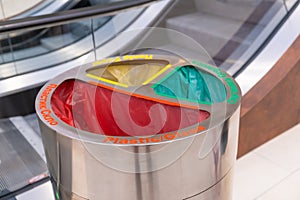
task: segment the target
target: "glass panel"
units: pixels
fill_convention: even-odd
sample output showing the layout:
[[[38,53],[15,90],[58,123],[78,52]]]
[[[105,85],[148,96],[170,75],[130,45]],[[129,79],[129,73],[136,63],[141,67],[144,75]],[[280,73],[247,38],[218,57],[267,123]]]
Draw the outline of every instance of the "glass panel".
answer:
[[[115,37],[118,33],[131,24],[142,11],[141,9],[121,13],[114,16],[96,17],[56,26],[27,31],[20,31],[9,34],[9,37],[2,36],[2,64],[0,73],[0,79],[7,78],[18,74],[22,74],[65,63],[79,58],[85,55],[89,54],[88,58],[86,58],[86,62],[90,62],[100,58],[101,52],[96,50],[111,39]],[[14,73],[12,73],[12,65],[16,68]]]
[[[105,45],[106,43],[114,38],[119,34],[125,30],[128,30],[130,25],[136,20],[138,20],[141,14],[142,12],[143,14],[144,9],[138,9],[129,11],[125,12],[122,12],[115,16],[111,18],[111,19],[110,23],[106,23],[100,28],[94,28],[93,37],[95,41],[95,54],[96,60],[109,56],[119,54],[118,50],[122,47],[119,46],[114,46],[112,49],[111,47],[107,48],[108,47],[100,48],[100,47]],[[93,21],[94,27],[97,27],[97,21],[100,19],[94,18]],[[127,43],[127,41],[122,41],[119,43],[123,44]],[[145,25],[140,25],[143,27]],[[151,17],[152,15],[151,16],[147,16],[147,17]]]
[[[90,4],[92,5],[103,4],[107,4],[117,2],[121,2],[125,0],[89,0]],[[135,0],[130,0],[133,1]]]
[[[1,45],[2,45],[0,57],[3,66],[1,66],[2,70],[0,75],[0,79],[9,77],[17,73],[20,74],[29,72],[52,66],[69,61],[88,53],[93,49],[93,39],[91,35],[92,31],[92,24],[94,21],[94,29],[97,30],[104,24],[110,20],[110,17],[102,17],[94,20],[88,19],[62,25],[45,28],[29,31],[15,32],[6,37],[2,37]],[[3,72],[4,68],[10,71],[12,64],[16,65],[17,70],[16,73]]]
[[[14,61],[14,56],[11,39],[9,34],[5,34],[0,36],[0,59],[0,79],[12,76],[17,75],[17,73],[15,65],[13,61]]]
[[[88,20],[83,20],[58,26],[54,26],[46,29],[36,30],[42,34],[38,37],[37,37],[31,42],[26,43],[23,47],[13,52],[16,58],[16,65],[18,73],[20,74],[42,69],[47,67],[51,67],[77,58],[89,52],[93,45],[92,38],[90,35],[91,31],[91,19],[86,19]],[[29,34],[29,36],[36,36],[36,34]]]

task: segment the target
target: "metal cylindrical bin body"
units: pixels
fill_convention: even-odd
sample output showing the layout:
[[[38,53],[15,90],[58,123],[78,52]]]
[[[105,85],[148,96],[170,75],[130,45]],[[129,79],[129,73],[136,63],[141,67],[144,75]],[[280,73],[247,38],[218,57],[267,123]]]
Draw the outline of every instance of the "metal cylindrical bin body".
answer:
[[[102,60],[95,63],[71,70],[59,76],[45,85],[37,96],[36,108],[40,121],[40,126],[49,170],[57,199],[70,200],[97,200],[101,199],[106,200],[118,199],[127,200],[175,200],[190,199],[227,200],[231,200],[233,167],[236,159],[239,121],[240,99],[241,94],[239,88],[233,79],[220,69],[195,61],[188,61],[173,57],[154,55],[139,55],[137,56],[125,56]],[[152,135],[113,135],[97,134],[84,130],[80,130],[79,126],[67,124],[64,120],[58,116],[51,102],[55,97],[55,92],[65,80],[75,79],[97,87],[112,88],[118,93],[148,100],[162,104],[168,104],[174,106],[176,102],[183,107],[202,110],[209,114],[207,118],[197,123],[185,125],[179,129]],[[173,88],[174,83],[168,85],[166,81],[175,76],[169,75],[178,71],[182,66],[195,66],[202,74],[205,80],[207,93],[211,102],[193,101],[179,97],[174,100],[169,95],[161,95],[165,90],[158,90],[157,83]],[[124,87],[124,83],[118,83],[106,80],[107,76],[97,77],[88,74],[89,70],[118,64],[133,65],[140,65],[151,61],[162,63],[167,66],[158,69],[151,78],[143,82],[138,86],[132,86]],[[215,97],[219,90],[223,90],[223,97]],[[156,116],[149,111],[150,118]],[[73,117],[80,117],[78,111]],[[172,113],[162,112],[161,116]],[[184,68],[184,70],[195,70],[192,68]],[[218,80],[220,83],[210,83]],[[180,117],[183,121],[186,116]],[[180,111],[181,115],[186,111]],[[191,85],[192,81],[187,84]]]

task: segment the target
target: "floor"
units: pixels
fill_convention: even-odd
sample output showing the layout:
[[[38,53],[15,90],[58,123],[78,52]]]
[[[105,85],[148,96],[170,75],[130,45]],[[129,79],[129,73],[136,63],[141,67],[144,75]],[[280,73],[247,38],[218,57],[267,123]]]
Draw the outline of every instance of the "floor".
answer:
[[[236,168],[234,186],[234,195],[233,200],[300,200],[300,123],[294,127],[258,148],[247,154],[239,159],[236,164]],[[45,200],[54,200],[53,194],[51,188],[51,184],[48,182],[26,193],[24,193],[16,197],[17,200],[37,200],[42,198]]]
[[[300,200],[300,123],[284,133],[242,157],[237,161],[234,186],[234,196],[233,200]]]

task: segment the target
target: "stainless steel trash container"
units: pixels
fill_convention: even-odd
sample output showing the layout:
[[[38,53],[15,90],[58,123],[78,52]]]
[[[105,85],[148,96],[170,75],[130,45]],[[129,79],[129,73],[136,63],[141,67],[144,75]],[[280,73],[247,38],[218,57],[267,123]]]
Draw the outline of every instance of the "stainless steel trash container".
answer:
[[[36,110],[39,117],[43,142],[56,199],[71,200],[179,200],[185,199],[198,200],[231,200],[233,169],[237,153],[240,99],[241,95],[240,90],[234,79],[220,69],[194,60],[185,60],[174,56],[151,55],[129,55],[109,58],[69,70],[45,84],[37,96],[36,101]]]

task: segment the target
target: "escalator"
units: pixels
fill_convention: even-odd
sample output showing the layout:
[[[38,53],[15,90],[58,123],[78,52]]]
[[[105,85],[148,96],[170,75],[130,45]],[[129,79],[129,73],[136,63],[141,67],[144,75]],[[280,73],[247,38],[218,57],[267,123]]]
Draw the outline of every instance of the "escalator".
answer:
[[[31,183],[47,177],[47,168],[44,161],[41,157],[33,147],[26,139],[21,133],[24,128],[26,129],[26,135],[31,131],[28,127],[21,127],[20,124],[27,124],[27,121],[22,121],[27,118],[19,117],[12,119],[1,119],[0,122],[1,131],[0,136],[1,145],[0,146],[0,155],[1,159],[0,174],[1,177],[0,182],[0,195],[2,198],[7,195],[9,195],[12,191],[16,191]],[[29,120],[28,122],[33,122],[33,120]],[[40,178],[36,177],[40,175]]]
[[[72,11],[66,11],[56,14],[24,19],[13,19],[0,25],[0,33],[5,42],[1,43],[0,62],[0,101],[1,105],[0,126],[0,198],[10,198],[23,192],[38,183],[49,180],[40,135],[32,103],[18,103],[34,97],[39,86],[59,73],[76,66],[110,56],[122,54],[129,49],[137,49],[129,53],[160,53],[165,52],[169,53],[173,50],[178,53],[182,52],[192,58],[206,57],[201,53],[211,55],[212,59],[208,61],[226,70],[233,75],[237,75],[247,62],[254,55],[283,20],[289,12],[289,8],[284,2],[277,0],[235,1],[231,0],[225,1],[212,0],[178,1],[165,0],[156,2],[148,1],[116,1],[106,6],[97,5]],[[147,35],[142,31],[148,26],[154,26],[171,29],[177,32],[183,33],[202,45],[207,52],[196,52],[186,44],[167,35],[164,43],[154,45],[157,49],[140,49],[143,40],[147,42]],[[17,34],[21,35],[29,30],[33,33],[41,33],[29,36],[29,40],[23,44],[24,38],[12,39]],[[26,112],[20,108],[16,109],[12,107],[27,107]],[[25,27],[13,25],[23,22]],[[100,0],[90,1],[96,5]],[[123,31],[128,33],[122,36]]]
[[[2,0],[0,2],[0,16],[2,16],[1,20],[5,21],[28,18],[28,17],[45,15],[50,14],[56,13],[61,11],[81,8],[90,6],[98,2],[90,2],[87,0],[59,0],[61,1],[53,0],[30,0],[25,2],[17,0],[10,1]],[[49,34],[56,35],[52,32],[58,31],[46,29],[48,28],[39,30],[14,32],[14,33],[9,35],[3,34],[0,36],[1,56],[0,61],[3,65],[3,63],[11,62],[13,60],[17,60],[32,56],[38,53],[46,53],[47,49],[42,46],[38,46],[39,43],[38,40],[43,37],[47,37]],[[12,52],[14,52],[12,56]]]
[[[33,89],[28,93],[21,92],[10,95],[3,95],[0,101],[1,105],[0,138],[1,153],[0,176],[0,199],[9,199],[49,179],[40,135],[35,114],[29,114],[33,112],[30,103],[33,107],[33,98],[37,90]],[[22,48],[19,42],[9,44],[14,51],[0,54],[2,59],[1,70],[1,74],[7,76],[2,78],[3,82],[12,78],[16,78],[16,68],[21,62],[22,68],[17,69],[19,76],[31,74],[29,72],[46,67],[51,67],[55,65],[72,61],[90,52],[93,46],[91,38],[95,37],[99,34],[104,35],[98,43],[103,44],[116,35],[111,30],[115,30],[117,34],[133,22],[144,10],[144,8],[140,9],[118,14],[117,16],[106,16],[98,18],[92,20],[92,24],[90,24],[91,20],[78,20],[71,24],[64,24],[46,29],[43,27],[36,32],[47,31],[43,35],[39,35],[34,37],[38,42],[31,43],[28,48]],[[39,60],[42,65],[38,68],[32,64]],[[11,35],[17,32],[7,34],[9,39]],[[25,103],[29,98],[31,102]],[[25,62],[28,68],[24,67]],[[91,35],[92,30],[94,36]],[[63,54],[60,52],[68,52]]]
[[[56,26],[52,26],[48,28],[47,32],[37,38],[34,45],[29,44],[25,44],[25,48],[14,48],[15,45],[9,45],[8,52],[0,55],[0,59],[4,61],[0,67],[0,78],[4,79],[45,68],[54,67],[63,64],[67,67],[59,67],[66,69],[74,64],[76,65],[80,64],[80,58],[91,53],[93,49],[97,49],[108,42],[122,31],[135,26],[139,27],[140,25],[135,23],[143,23],[143,27],[151,23],[164,8],[168,5],[168,1],[165,2],[161,2],[146,9],[140,8],[110,16],[98,17],[87,19],[80,19],[73,22],[66,22]],[[66,12],[66,16],[70,15],[71,16],[78,11]],[[12,33],[9,33],[5,35],[10,42],[10,40]],[[38,18],[31,19],[40,23],[44,23]],[[44,27],[40,29],[34,29],[40,32],[44,31]],[[98,58],[110,55],[97,55]],[[155,15],[149,16],[149,14],[155,12]],[[85,14],[87,11],[83,9],[82,13]],[[19,31],[14,31],[13,34],[15,34]],[[98,10],[103,8],[98,6]],[[21,21],[17,20],[15,22],[19,23]],[[56,18],[55,14],[52,18]],[[2,92],[0,96],[4,96]],[[49,62],[44,62],[46,60]]]
[[[272,18],[279,14],[283,11],[283,3],[277,0],[272,1],[209,1],[195,1],[194,5],[196,9],[190,13],[185,14],[169,18],[166,21],[166,27],[172,29],[177,30],[193,38],[205,48],[211,56],[218,67],[219,66],[234,75],[235,71],[231,69],[233,64],[238,62],[245,51],[250,48],[250,47],[257,37],[265,30]]]

